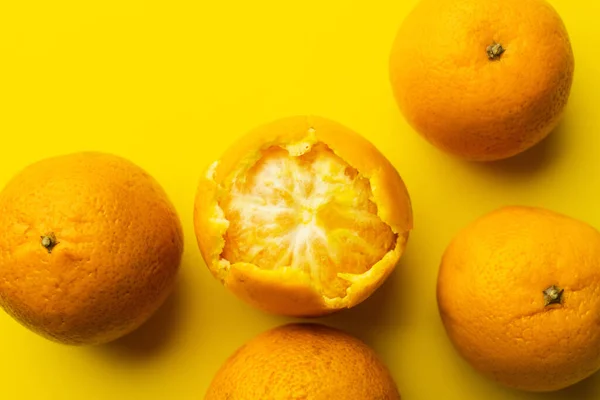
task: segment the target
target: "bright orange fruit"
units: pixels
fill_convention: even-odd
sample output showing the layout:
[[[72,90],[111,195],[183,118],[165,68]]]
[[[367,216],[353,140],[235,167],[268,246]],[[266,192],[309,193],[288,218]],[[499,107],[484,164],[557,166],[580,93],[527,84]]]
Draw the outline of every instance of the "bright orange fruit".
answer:
[[[267,331],[255,337],[230,356],[214,377],[205,396],[205,400],[225,400],[229,399],[244,400],[277,400],[300,399],[323,400],[365,400],[369,399],[388,400],[399,400],[400,396],[396,385],[389,371],[372,349],[360,340],[341,331],[318,324],[288,324]]]
[[[440,314],[450,338],[460,354],[477,370],[505,385],[531,391],[549,391],[563,388],[582,380],[600,369],[600,246],[600,232],[583,222],[545,209],[526,207],[505,207],[482,216],[459,232],[449,245],[444,255],[439,272],[437,292]]]
[[[557,125],[561,118],[570,93],[574,69],[574,57],[566,28],[557,12],[544,0],[421,0],[405,19],[397,34],[391,53],[389,67],[392,88],[399,107],[408,122],[429,142],[445,151],[467,159],[485,161],[507,158],[528,149],[546,137]]]
[[[366,139],[340,124],[323,118],[298,116],[281,119],[257,128],[234,144],[219,160],[212,164],[199,184],[195,205],[195,230],[202,255],[210,271],[239,297],[269,312],[294,316],[316,316],[358,304],[376,290],[392,271],[404,250],[412,224],[412,211],[406,187],[391,163]]]
[[[20,323],[48,339],[67,344],[98,344],[113,340],[137,328],[161,305],[172,289],[183,251],[183,234],[177,214],[164,191],[154,179],[133,163],[114,155],[84,152],[58,156],[39,161],[25,168],[12,179],[0,194],[0,306]]]

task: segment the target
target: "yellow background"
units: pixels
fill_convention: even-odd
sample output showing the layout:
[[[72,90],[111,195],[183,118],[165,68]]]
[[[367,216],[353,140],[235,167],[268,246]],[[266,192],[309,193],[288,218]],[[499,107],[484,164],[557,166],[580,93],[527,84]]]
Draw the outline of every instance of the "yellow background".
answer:
[[[180,213],[186,233],[186,249],[177,291],[155,317],[132,335],[102,347],[80,348],[61,346],[39,338],[0,312],[0,399],[201,399],[215,371],[232,351],[257,333],[288,320],[266,315],[238,301],[208,273],[196,246],[191,219],[196,182],[203,167],[243,133],[258,124],[290,114],[315,113],[340,121],[366,136],[394,163],[408,186],[414,206],[415,228],[398,269],[374,296],[358,307],[321,320],[357,335],[375,348],[390,368],[405,399],[595,399],[600,397],[600,375],[564,391],[546,395],[522,393],[505,389],[473,372],[455,353],[445,335],[437,313],[435,287],[438,262],[447,242],[460,227],[490,209],[509,204],[526,204],[548,207],[600,226],[600,116],[597,105],[600,98],[598,2],[552,0],[570,31],[576,58],[576,75],[565,120],[552,136],[531,151],[510,160],[483,165],[464,162],[440,153],[413,132],[396,109],[387,80],[387,57],[397,27],[416,1],[264,0],[222,2],[199,0],[144,1],[130,0],[78,1],[0,1],[0,185],[26,164],[47,156],[81,150],[100,150],[123,155],[146,169],[164,185]]]

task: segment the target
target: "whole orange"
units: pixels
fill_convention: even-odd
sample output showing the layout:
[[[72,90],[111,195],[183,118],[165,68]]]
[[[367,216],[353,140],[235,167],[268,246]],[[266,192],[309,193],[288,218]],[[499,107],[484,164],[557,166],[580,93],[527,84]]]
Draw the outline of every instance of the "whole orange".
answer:
[[[183,249],[183,234],[175,209],[158,183],[138,166],[118,156],[92,152],[83,152],[52,157],[31,164],[11,179],[0,195],[0,306],[24,326],[49,339],[66,344],[98,344],[113,340],[137,328],[161,305],[173,288]]]
[[[268,312],[293,316],[317,316],[355,305],[367,298],[378,288],[393,270],[404,250],[412,224],[412,211],[406,187],[392,164],[366,139],[346,127],[325,118],[297,116],[285,118],[260,126],[234,143],[219,160],[211,164],[199,184],[195,204],[195,232],[202,255],[212,274],[241,299]]]
[[[582,380],[600,369],[600,244],[600,233],[586,223],[555,212],[539,208],[515,206],[501,208],[479,218],[459,232],[449,245],[444,255],[439,272],[437,291],[440,314],[448,335],[460,354],[476,369],[494,380],[511,387],[532,391],[550,391],[564,388]]]
[[[300,399],[323,400],[365,400],[369,399],[388,400],[399,400],[400,396],[396,385],[387,368],[372,349],[360,340],[339,330],[318,324],[297,324],[280,326],[260,334],[245,344],[226,360],[213,379],[205,396],[205,400],[277,400]]]
[[[574,57],[566,28],[557,12],[545,0],[421,0],[403,22],[398,32],[391,52],[389,68],[392,88],[399,107],[409,124],[432,144],[447,152],[470,160],[489,161],[513,156],[533,146],[544,138],[556,127],[562,116],[569,97],[574,71]]]

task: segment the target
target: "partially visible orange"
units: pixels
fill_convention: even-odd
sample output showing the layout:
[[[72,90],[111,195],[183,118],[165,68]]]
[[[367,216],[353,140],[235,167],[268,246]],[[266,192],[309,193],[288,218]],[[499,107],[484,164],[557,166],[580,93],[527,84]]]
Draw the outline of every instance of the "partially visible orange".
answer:
[[[444,254],[439,273],[437,290],[440,313],[445,327],[452,342],[462,356],[477,370],[494,380],[510,387],[533,391],[553,391],[577,383],[600,369],[600,232],[586,223],[546,209],[514,206],[500,208],[479,218],[461,230],[452,241]]]
[[[325,118],[297,116],[281,119],[257,128],[239,140],[217,161],[212,164],[200,181],[195,204],[195,230],[202,255],[210,271],[239,297],[266,311],[293,316],[317,316],[357,304],[371,295],[391,273],[404,250],[412,224],[412,211],[406,187],[394,167],[369,141],[346,127]]]
[[[138,166],[120,157],[102,153],[83,152],[53,157],[33,163],[14,176],[0,194],[0,306],[20,323],[48,339],[67,344],[99,344],[113,340],[137,328],[155,312],[172,290],[183,251],[183,233],[176,211],[159,184]]]
[[[568,34],[562,19],[553,7],[544,0],[421,0],[401,24],[392,48],[389,66],[392,89],[399,107],[408,122],[432,144],[449,153],[468,159],[482,161],[496,160],[513,156],[533,146],[547,136],[560,121],[569,97],[574,71],[574,57]]]
[[[203,400],[290,400],[294,399],[329,400],[399,400],[400,396],[396,385],[389,371],[374,351],[362,341],[337,329],[318,324],[288,324],[266,331],[247,342],[226,360],[213,379]]]

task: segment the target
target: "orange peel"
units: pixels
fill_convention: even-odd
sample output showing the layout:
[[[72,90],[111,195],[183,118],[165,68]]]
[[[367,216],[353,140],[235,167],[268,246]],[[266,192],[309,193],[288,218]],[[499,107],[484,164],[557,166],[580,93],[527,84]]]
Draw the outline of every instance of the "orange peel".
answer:
[[[326,118],[311,116],[293,116],[271,122],[254,129],[229,148],[218,161],[213,162],[199,181],[194,210],[194,226],[200,252],[211,273],[241,299],[267,312],[291,316],[319,316],[359,304],[371,295],[386,279],[394,269],[406,246],[413,223],[411,203],[406,186],[395,168],[373,144],[347,127]]]

